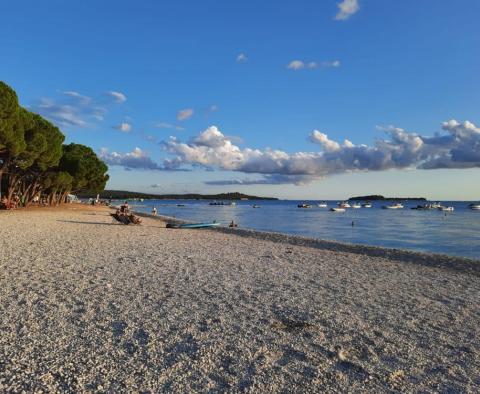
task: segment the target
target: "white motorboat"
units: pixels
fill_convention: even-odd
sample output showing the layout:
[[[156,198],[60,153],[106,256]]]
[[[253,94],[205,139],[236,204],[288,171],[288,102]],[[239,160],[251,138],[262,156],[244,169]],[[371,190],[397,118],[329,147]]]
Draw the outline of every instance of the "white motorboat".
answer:
[[[330,208],[330,211],[335,212],[344,212],[347,210],[344,208],[339,207],[335,208],[337,207],[334,207]]]
[[[381,207],[384,209],[402,209],[405,207],[400,203],[393,203],[395,204],[388,205]]]
[[[317,206],[321,208],[325,208],[329,206],[328,205],[326,202],[323,201],[317,204]]]
[[[256,208],[260,208],[260,205],[255,204],[251,207]]]
[[[468,207],[473,210],[480,210],[480,203],[472,203],[471,205],[470,203]]]
[[[344,201],[337,203],[338,207],[341,208],[349,208],[351,207],[349,203],[347,201]]]
[[[361,204],[357,203],[353,203],[351,206],[351,208],[356,209],[360,209],[362,207]]]
[[[362,207],[367,208],[371,208],[372,206],[373,205],[369,202],[366,202],[362,204]]]
[[[437,208],[438,210],[443,211],[454,211],[454,207],[452,206],[444,207],[446,206],[441,206]]]

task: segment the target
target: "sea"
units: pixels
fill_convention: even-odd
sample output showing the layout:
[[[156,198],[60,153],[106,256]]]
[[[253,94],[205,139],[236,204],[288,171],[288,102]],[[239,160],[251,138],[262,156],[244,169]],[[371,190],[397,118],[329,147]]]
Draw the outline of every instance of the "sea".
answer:
[[[455,207],[453,213],[436,210],[414,210],[410,208],[426,203],[423,201],[413,201],[404,202],[404,209],[393,210],[381,209],[388,202],[382,201],[372,202],[372,208],[348,209],[343,213],[330,212],[329,208],[337,206],[337,201],[327,201],[328,208],[317,207],[318,201],[296,201],[292,200],[260,201],[236,201],[236,205],[209,205],[209,200],[147,200],[143,202],[133,201],[129,203],[134,211],[150,213],[153,207],[157,208],[158,214],[198,222],[209,222],[216,221],[227,226],[232,220],[242,228],[265,231],[270,231],[336,241],[426,252],[431,252],[466,257],[480,260],[480,212],[468,208],[469,202],[451,201],[441,201],[442,205]],[[312,208],[304,209],[298,208],[298,204],[310,204]],[[260,208],[252,208],[255,203]]]

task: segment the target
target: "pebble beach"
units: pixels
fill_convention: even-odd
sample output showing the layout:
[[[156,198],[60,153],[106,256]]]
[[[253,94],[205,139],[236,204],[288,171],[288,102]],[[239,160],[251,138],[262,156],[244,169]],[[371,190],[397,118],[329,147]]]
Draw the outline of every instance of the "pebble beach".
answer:
[[[324,392],[455,392],[474,393],[480,391],[480,261],[351,245],[243,230],[204,230],[167,229],[162,218],[143,217],[140,226],[124,226],[113,221],[108,208],[73,205],[67,208],[0,211],[0,392],[253,392],[257,393]]]

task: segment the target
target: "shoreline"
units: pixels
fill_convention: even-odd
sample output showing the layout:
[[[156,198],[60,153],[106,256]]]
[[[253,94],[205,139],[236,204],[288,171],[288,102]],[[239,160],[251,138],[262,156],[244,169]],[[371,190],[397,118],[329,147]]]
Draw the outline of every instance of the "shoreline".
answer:
[[[476,260],[465,257],[436,253],[421,252],[405,249],[389,248],[377,246],[350,243],[323,239],[270,231],[263,231],[245,228],[230,228],[226,226],[220,226],[220,227],[202,230],[221,232],[228,234],[234,234],[243,237],[248,237],[280,243],[284,243],[292,245],[303,246],[324,250],[345,252],[375,257],[382,257],[432,267],[449,269],[457,271],[466,271],[480,277],[480,258]],[[132,211],[138,216],[179,224],[193,223],[193,221],[158,214],[156,215],[136,211]]]

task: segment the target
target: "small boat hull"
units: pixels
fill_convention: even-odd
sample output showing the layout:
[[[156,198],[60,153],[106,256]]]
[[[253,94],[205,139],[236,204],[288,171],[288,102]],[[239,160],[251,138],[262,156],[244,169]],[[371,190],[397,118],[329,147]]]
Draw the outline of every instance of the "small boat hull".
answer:
[[[218,227],[221,223],[214,222],[212,223],[192,223],[176,225],[177,224],[167,224],[167,228],[174,228],[187,229],[206,228]]]
[[[347,210],[344,208],[331,208],[330,211],[333,212],[344,212]]]

